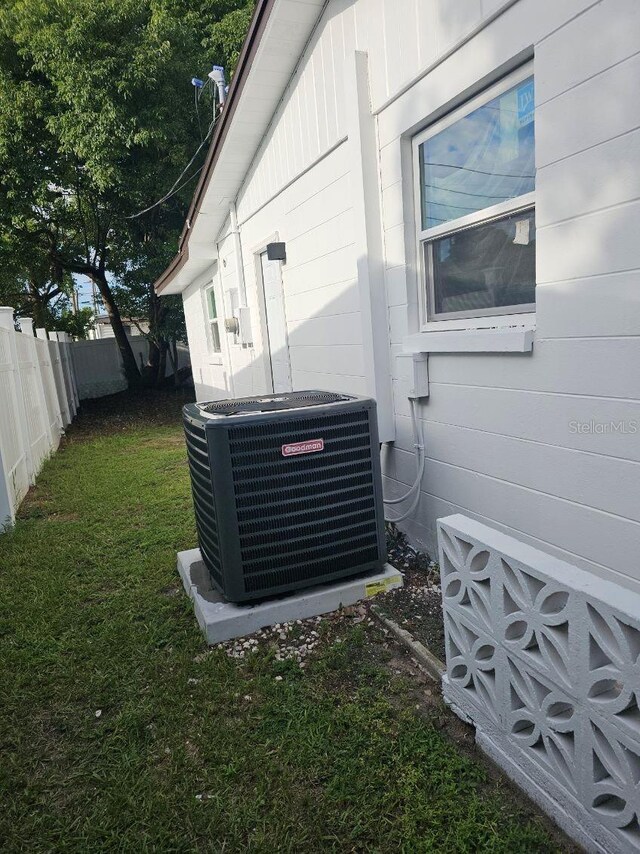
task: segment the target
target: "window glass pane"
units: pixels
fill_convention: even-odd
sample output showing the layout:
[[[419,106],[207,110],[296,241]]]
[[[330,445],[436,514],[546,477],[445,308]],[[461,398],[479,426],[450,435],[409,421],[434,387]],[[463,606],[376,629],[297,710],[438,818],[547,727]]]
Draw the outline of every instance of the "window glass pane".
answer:
[[[535,187],[534,134],[534,83],[531,77],[470,113],[420,145],[419,152],[421,191],[422,228],[427,229],[532,191]]]
[[[535,216],[533,211],[527,211],[467,229],[425,244],[427,266],[431,257],[434,290],[433,309],[435,314],[513,307],[535,303]]]
[[[214,288],[209,288],[207,291],[207,301],[209,316],[210,321],[218,317],[217,316],[215,297]]]
[[[211,331],[212,345],[214,352],[221,352],[221,347],[220,336],[218,324],[217,322],[211,322]]]

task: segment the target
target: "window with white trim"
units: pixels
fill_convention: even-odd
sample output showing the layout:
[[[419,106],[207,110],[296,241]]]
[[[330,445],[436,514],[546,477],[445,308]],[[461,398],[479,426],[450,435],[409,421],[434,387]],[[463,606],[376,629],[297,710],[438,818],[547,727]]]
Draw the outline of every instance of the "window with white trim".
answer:
[[[416,213],[422,300],[422,329],[428,321],[502,315],[533,311],[535,307],[535,222],[534,83],[530,65],[503,81],[417,136],[413,142],[416,183]]]
[[[219,325],[219,320],[216,302],[215,291],[213,285],[206,289],[205,293],[205,297],[209,330],[209,338],[211,350],[215,353],[221,353],[221,339]]]

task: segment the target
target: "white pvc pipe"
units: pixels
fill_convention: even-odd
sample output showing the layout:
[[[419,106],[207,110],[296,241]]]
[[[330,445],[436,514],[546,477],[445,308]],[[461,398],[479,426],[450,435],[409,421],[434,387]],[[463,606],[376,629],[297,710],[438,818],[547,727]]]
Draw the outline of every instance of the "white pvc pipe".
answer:
[[[426,455],[422,430],[418,425],[419,420],[417,416],[417,403],[415,399],[411,398],[411,414],[414,438],[414,447],[416,450],[416,460],[417,472],[415,481],[404,495],[394,499],[383,499],[385,505],[394,505],[402,503],[413,496],[410,506],[400,515],[394,518],[390,518],[385,515],[385,521],[392,522],[397,522],[402,521],[412,514],[415,510],[418,504],[420,496],[420,486],[424,472]]]

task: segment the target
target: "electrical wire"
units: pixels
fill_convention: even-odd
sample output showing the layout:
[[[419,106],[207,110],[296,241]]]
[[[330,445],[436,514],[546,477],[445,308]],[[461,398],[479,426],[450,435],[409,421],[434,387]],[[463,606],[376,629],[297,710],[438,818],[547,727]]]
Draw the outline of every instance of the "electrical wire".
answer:
[[[201,140],[203,138],[200,113],[199,110],[199,103],[200,99],[207,88],[212,82],[210,78],[208,78],[200,88],[194,86],[194,103],[198,126]],[[215,115],[215,92],[214,90],[212,97],[214,109],[214,117]]]
[[[216,121],[215,110],[215,95],[214,93],[213,104],[213,108],[214,112],[212,120],[205,136],[189,161],[167,193],[151,205],[144,209],[126,217],[126,219],[132,219],[137,218],[152,210],[165,202],[182,188],[184,184],[178,185],[199,154],[211,135]],[[191,180],[194,176],[192,175],[187,181]]]
[[[194,104],[196,115],[198,127],[200,137],[201,141],[203,137],[202,128],[199,111],[199,89],[194,86]]]
[[[413,499],[407,510],[393,518],[389,518],[385,513],[385,521],[390,522],[397,522],[402,521],[412,514],[415,510],[418,504],[420,496],[420,488],[425,466],[425,449],[422,429],[419,425],[419,420],[417,412],[417,401],[411,397],[411,415],[414,439],[414,447],[416,450],[416,463],[417,469],[416,478],[413,484],[405,494],[395,499],[383,499],[384,505],[394,505],[402,503],[413,496]]]
[[[169,195],[164,199],[156,203],[157,206],[162,201],[166,201],[186,186],[195,178],[198,176],[204,167],[205,166],[200,166],[191,176],[184,181]]]

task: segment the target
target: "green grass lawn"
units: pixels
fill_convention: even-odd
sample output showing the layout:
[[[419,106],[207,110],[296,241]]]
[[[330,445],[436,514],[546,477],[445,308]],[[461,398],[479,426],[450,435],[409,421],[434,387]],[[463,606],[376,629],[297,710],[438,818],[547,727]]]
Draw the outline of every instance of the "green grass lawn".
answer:
[[[189,483],[179,419],[179,396],[170,394],[134,405],[125,397],[88,406],[22,506],[15,530],[0,537],[0,847],[4,851],[225,851],[536,852],[561,850],[562,840],[470,749],[449,735],[451,715],[436,701],[421,703],[422,688],[387,665],[394,652],[378,627],[348,626],[348,619],[322,623],[327,640],[306,670],[276,659],[267,642],[244,661],[233,660],[221,648],[208,652],[177,579],[174,553],[195,544]]]

